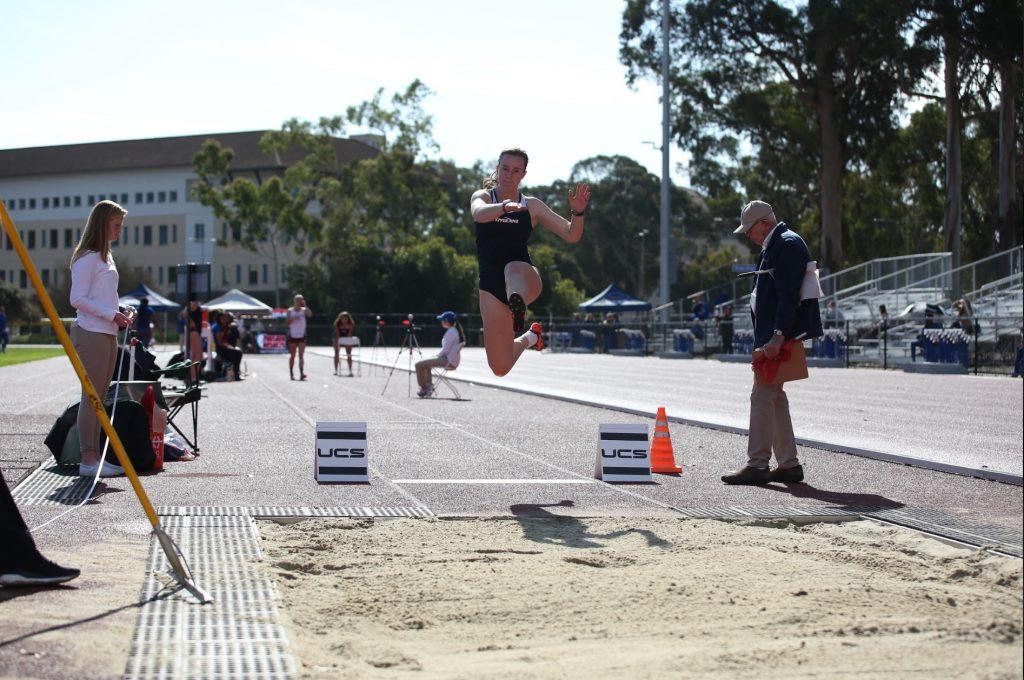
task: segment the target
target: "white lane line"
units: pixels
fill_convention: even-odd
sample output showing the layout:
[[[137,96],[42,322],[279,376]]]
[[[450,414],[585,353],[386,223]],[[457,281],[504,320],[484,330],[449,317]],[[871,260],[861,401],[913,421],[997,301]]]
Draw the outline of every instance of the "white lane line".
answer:
[[[530,484],[550,484],[554,485],[573,484],[593,484],[596,480],[589,479],[396,479],[392,482],[399,484],[490,484],[507,485]]]
[[[15,415],[22,415],[35,408],[50,401],[54,400],[68,393],[82,389],[78,386],[73,386],[36,402],[15,413]]]
[[[272,387],[265,380],[259,380],[260,384],[277,397],[289,407],[315,430],[316,426],[316,421],[306,414],[303,410]],[[418,506],[432,512],[427,505],[405,489],[396,484],[372,465],[367,466],[375,476],[384,480],[403,496]],[[255,373],[252,378],[255,379]]]
[[[562,467],[500,443],[483,437],[451,423],[446,423],[439,419],[417,412],[376,395],[360,391],[344,385],[339,385],[343,389],[363,397],[367,397],[414,415],[443,425],[464,435],[495,447],[509,452],[578,479],[590,481],[601,484],[613,491],[683,514],[682,510],[675,506],[606,482],[602,480],[596,480],[590,477]]]

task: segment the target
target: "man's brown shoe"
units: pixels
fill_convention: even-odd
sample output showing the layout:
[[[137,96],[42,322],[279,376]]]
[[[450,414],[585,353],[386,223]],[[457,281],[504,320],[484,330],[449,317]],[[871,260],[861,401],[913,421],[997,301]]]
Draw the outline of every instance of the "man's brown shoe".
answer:
[[[798,483],[803,481],[804,477],[802,465],[798,465],[793,467],[785,469],[776,468],[769,473],[770,480],[773,482],[792,483]]]
[[[766,485],[771,481],[768,469],[746,466],[741,469],[721,477],[722,481],[731,485]]]

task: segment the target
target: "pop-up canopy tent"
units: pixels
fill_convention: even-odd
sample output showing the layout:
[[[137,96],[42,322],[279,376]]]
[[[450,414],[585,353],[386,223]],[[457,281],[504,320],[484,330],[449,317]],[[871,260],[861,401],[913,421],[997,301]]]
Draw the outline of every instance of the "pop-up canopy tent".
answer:
[[[579,305],[578,309],[583,312],[601,313],[614,312],[635,312],[648,311],[652,309],[652,305],[629,294],[613,283],[597,295]]]
[[[180,305],[162,296],[144,284],[140,284],[139,286],[119,298],[119,303],[123,305],[128,305],[138,308],[142,297],[148,298],[149,306],[154,312],[163,313],[175,313],[180,309]]]
[[[231,289],[223,295],[203,303],[201,308],[208,309],[218,309],[235,314],[250,316],[266,316],[272,312],[272,308],[268,305],[238,289]]]

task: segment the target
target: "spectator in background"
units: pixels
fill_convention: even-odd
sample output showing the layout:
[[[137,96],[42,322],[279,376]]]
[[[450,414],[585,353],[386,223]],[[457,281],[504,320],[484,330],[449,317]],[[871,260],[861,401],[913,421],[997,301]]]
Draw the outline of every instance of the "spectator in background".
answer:
[[[734,324],[732,304],[725,304],[720,309],[720,314],[716,317],[718,332],[721,342],[721,351],[725,354],[733,354],[733,348]]]
[[[6,348],[9,342],[9,335],[7,327],[7,319],[4,307],[0,306],[0,352],[6,352]]]
[[[953,323],[953,327],[959,327],[969,336],[974,335],[973,310],[969,302],[965,299],[961,298],[954,303],[953,308],[957,318]]]
[[[140,305],[136,315],[135,328],[137,338],[144,348],[149,348],[152,344],[153,339],[152,334],[152,320],[154,313],[152,309],[149,305],[148,297],[143,296],[140,300]]]
[[[344,311],[338,315],[333,324],[334,332],[333,342],[335,375],[340,375],[340,348],[344,346],[345,350],[349,377],[353,377],[353,369],[352,348],[358,341],[355,335],[355,323],[351,313]]]
[[[304,296],[300,294],[295,294],[293,307],[289,308],[286,315],[288,325],[287,342],[290,355],[289,360],[290,377],[294,381],[294,366],[297,353],[300,372],[300,380],[306,380],[307,376],[304,372],[304,353],[307,341],[307,319],[312,317],[313,313],[307,305]]]
[[[460,351],[465,342],[465,335],[461,325],[457,320],[456,314],[451,311],[446,311],[437,317],[445,331],[440,352],[436,357],[418,361],[415,366],[416,373],[419,386],[418,396],[422,398],[429,397],[434,391],[431,376],[431,370],[436,367],[452,370],[458,367],[460,360]]]
[[[934,311],[928,307],[925,312],[924,329],[941,329],[942,325],[940,321],[936,321]]]
[[[845,318],[841,310],[837,308],[835,300],[830,300],[828,303],[825,318],[825,326],[837,328],[842,326]]]
[[[203,322],[203,312],[198,300],[191,299],[183,313],[186,323],[187,334],[186,345],[189,360],[196,362],[190,369],[192,382],[197,382],[201,371],[203,358],[202,328]]]
[[[231,314],[224,312],[219,312],[215,315],[210,315],[216,320],[211,329],[217,354],[222,360],[232,364],[234,380],[242,380],[240,367],[243,353],[236,345],[238,336],[237,327],[232,331]]]
[[[699,296],[695,302],[693,308],[693,313],[696,318],[703,321],[710,317],[710,311],[708,303],[704,300],[703,296]]]

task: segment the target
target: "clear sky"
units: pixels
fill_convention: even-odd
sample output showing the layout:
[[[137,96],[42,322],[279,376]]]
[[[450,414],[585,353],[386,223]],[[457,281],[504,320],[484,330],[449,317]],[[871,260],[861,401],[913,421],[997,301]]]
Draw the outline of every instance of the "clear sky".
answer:
[[[660,142],[660,87],[650,80],[630,90],[617,54],[622,0],[522,0],[500,3],[408,0],[264,1],[149,2],[97,1],[77,2],[0,0],[3,34],[1,148],[275,128],[291,116],[308,119],[342,113],[347,106],[369,98],[379,86],[392,93],[419,77],[435,92],[425,108],[433,115],[441,156],[468,166],[478,159],[491,160],[504,145],[520,145],[532,155],[527,183],[544,183],[567,176],[576,161],[597,154],[624,154],[660,174],[660,152],[642,142]],[[683,157],[673,149],[673,168]],[[685,184],[685,177],[674,170],[676,181]]]

